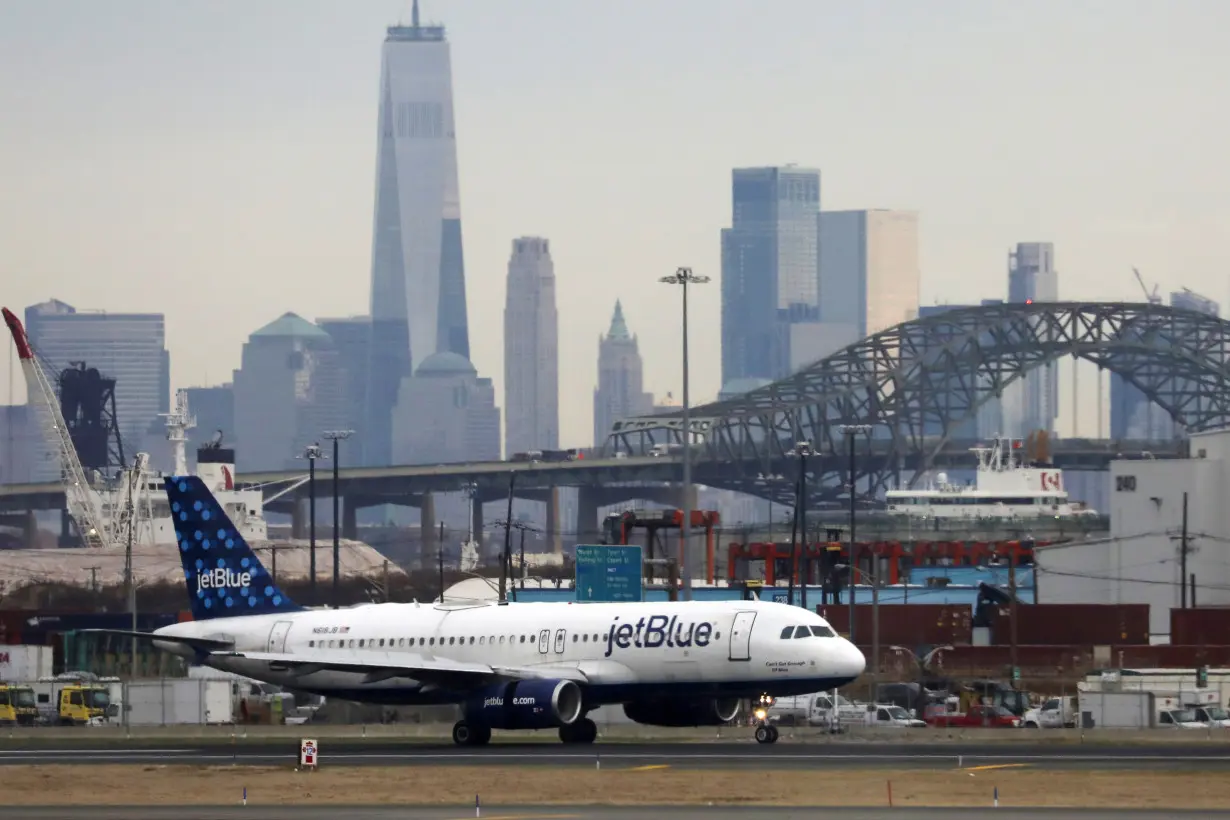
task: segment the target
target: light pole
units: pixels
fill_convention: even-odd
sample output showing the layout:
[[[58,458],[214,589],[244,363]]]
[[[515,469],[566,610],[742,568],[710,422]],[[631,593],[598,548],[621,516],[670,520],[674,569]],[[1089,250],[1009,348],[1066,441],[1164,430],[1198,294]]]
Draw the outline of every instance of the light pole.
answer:
[[[800,585],[800,603],[803,608],[807,608],[807,588],[810,566],[807,555],[806,542],[806,518],[807,502],[806,463],[807,457],[815,453],[809,441],[799,441],[786,453],[790,457],[797,457],[801,460],[797,482],[795,508],[795,518],[799,539],[795,538],[795,527],[792,526],[792,549],[791,582],[788,588],[788,603],[793,605],[794,576],[799,563],[798,548],[798,539],[803,541],[803,576]]]
[[[340,533],[339,508],[340,498],[339,475],[339,441],[349,438],[355,432],[352,430],[337,430],[324,432],[323,437],[333,442],[333,540],[332,544],[333,554],[332,601],[334,609],[340,608],[340,578],[339,574],[340,554],[340,546],[339,537]]]
[[[850,529],[849,566],[857,567],[856,540],[856,492],[855,487],[856,477],[855,448],[854,437],[857,432],[869,433],[872,428],[867,424],[845,424],[839,426],[839,433],[847,438],[849,463],[848,470],[848,478]],[[855,636],[855,588],[853,572],[850,572],[848,588],[849,606],[849,638],[853,643]],[[877,595],[873,587],[873,596]]]
[[[872,573],[852,564],[845,565],[849,574],[851,594],[854,586],[855,573],[859,574],[871,585],[873,598],[872,623],[872,655],[873,663],[871,668],[872,678],[872,695],[873,703],[876,696],[878,685],[879,657],[879,638],[878,589],[880,582],[877,564],[877,572]],[[853,614],[851,614],[850,629],[852,643],[853,641]],[[837,564],[834,568],[839,568],[843,565]]]
[[[319,443],[317,442],[306,448],[303,454],[297,458],[309,460],[309,528],[310,550],[310,587],[309,598],[312,606],[318,605],[317,584],[316,553],[316,504],[315,481],[315,460],[328,457],[323,456]]]
[[[687,297],[689,284],[703,284],[710,281],[710,276],[694,275],[690,267],[679,267],[674,275],[661,277],[659,282],[682,286],[682,339],[683,383],[682,390],[683,458],[682,517],[681,536],[677,562],[682,573],[684,600],[692,601],[691,574],[687,556],[691,514],[691,456],[692,436],[690,422],[689,392],[688,325],[688,304]]]

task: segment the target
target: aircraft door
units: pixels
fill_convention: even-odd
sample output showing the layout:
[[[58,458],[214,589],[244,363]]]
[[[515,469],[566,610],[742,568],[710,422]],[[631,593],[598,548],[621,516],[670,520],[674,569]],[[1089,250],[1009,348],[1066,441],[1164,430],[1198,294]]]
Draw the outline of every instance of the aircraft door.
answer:
[[[564,652],[566,640],[566,629],[558,629],[555,634],[554,651],[557,654],[561,654]]]
[[[540,633],[538,651],[542,654],[547,654],[550,648],[551,631],[547,629],[543,629]]]
[[[729,660],[734,661],[750,661],[750,638],[753,624],[757,613],[749,611],[736,612],[730,633]]]
[[[291,621],[278,621],[273,626],[269,635],[267,651],[271,653],[284,653],[288,633],[292,625]]]

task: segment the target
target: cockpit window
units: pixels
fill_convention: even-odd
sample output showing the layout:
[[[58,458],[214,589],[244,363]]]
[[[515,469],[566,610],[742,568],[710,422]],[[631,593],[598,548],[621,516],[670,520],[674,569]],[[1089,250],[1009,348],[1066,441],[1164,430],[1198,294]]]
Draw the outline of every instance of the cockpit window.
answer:
[[[812,625],[811,630],[812,634],[818,637],[836,637],[836,633],[829,626]]]
[[[794,627],[788,626],[783,629],[780,636],[781,639],[791,639],[794,631]]]
[[[794,636],[796,639],[801,638],[806,638],[811,637],[811,632],[809,626],[796,626]]]

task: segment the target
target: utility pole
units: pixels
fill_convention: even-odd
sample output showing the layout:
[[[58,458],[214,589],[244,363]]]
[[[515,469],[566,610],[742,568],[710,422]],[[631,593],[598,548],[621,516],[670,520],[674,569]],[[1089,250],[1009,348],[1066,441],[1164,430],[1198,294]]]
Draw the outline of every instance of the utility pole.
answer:
[[[849,493],[850,539],[848,563],[850,568],[848,574],[849,618],[849,633],[848,640],[855,642],[855,573],[858,563],[856,532],[856,460],[854,434],[858,432],[870,432],[872,428],[867,424],[846,424],[839,427],[839,432],[848,437],[848,487]],[[876,609],[873,605],[873,616]]]
[[[340,498],[339,467],[339,441],[349,438],[355,432],[352,430],[341,430],[337,431],[327,431],[322,435],[333,442],[333,560],[332,601],[334,610],[340,608],[340,545],[339,541],[340,533],[340,519],[339,510]]]
[[[1182,581],[1188,577],[1187,566],[1188,542],[1188,493],[1184,491],[1182,501],[1182,514],[1180,544],[1180,565],[1181,609],[1187,609],[1187,585]]]
[[[791,564],[788,576],[788,590],[787,601],[788,605],[794,605],[794,582],[797,571],[797,565],[798,557],[797,553],[798,547],[797,534],[800,503],[799,499],[800,489],[798,485],[801,481],[801,477],[796,483],[796,498],[793,511],[791,533]]]
[[[444,573],[444,554],[442,544],[438,550],[438,566],[440,593],[440,604],[444,603],[445,582]]]
[[[383,568],[382,577],[384,596],[384,602],[387,603],[391,600],[389,584],[390,583],[389,568],[389,562],[386,558],[383,563]]]
[[[1019,673],[1017,651],[1017,632],[1018,614],[1016,576],[1016,564],[1019,541],[1009,545],[1009,582],[1010,604],[1010,656],[1012,683],[1014,689],[1018,688],[1019,682]]]
[[[507,597],[508,574],[511,558],[511,527],[516,471],[510,469],[509,478],[509,484],[507,504],[507,517],[505,523],[505,534],[504,549],[502,555],[498,594],[498,604],[503,605],[508,604]]]
[[[519,588],[524,591],[525,569],[525,536],[527,527],[521,525],[517,527],[520,531],[520,543],[519,547],[520,551]]]

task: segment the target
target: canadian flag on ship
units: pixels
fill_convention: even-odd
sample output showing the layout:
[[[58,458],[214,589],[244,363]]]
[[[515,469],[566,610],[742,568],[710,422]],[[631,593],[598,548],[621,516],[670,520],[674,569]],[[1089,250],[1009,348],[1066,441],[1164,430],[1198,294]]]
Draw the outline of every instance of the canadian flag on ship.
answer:
[[[1041,472],[1041,489],[1046,490],[1052,489],[1059,490],[1061,483],[1059,473]]]

